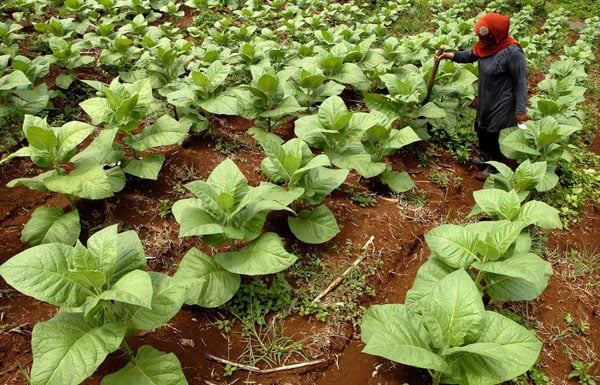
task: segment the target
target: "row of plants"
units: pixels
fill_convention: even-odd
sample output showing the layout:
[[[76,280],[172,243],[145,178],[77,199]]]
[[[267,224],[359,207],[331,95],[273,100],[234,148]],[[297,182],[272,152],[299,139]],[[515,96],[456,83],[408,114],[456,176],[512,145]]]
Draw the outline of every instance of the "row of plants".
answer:
[[[79,383],[94,372],[108,354],[120,348],[132,359],[130,364],[102,382],[136,381],[141,376],[177,383],[186,382],[176,357],[142,346],[135,355],[124,341],[137,330],[152,330],[168,322],[184,303],[213,307],[225,304],[239,289],[242,275],[267,275],[289,268],[298,257],[286,251],[279,235],[262,231],[269,211],[287,210],[290,230],[303,243],[324,243],[340,232],[334,216],[322,200],[342,184],[351,169],[366,178],[378,177],[394,191],[406,191],[414,187],[406,171],[397,172],[384,159],[410,143],[429,139],[429,132],[458,126],[474,95],[475,67],[443,64],[431,103],[423,105],[432,49],[441,44],[459,47],[473,43],[464,26],[436,35],[429,33],[403,38],[387,37],[376,25],[390,25],[410,3],[391,4],[369,23],[307,31],[299,28],[304,25],[315,27],[323,20],[348,23],[362,11],[354,5],[327,4],[321,15],[305,16],[314,5],[297,3],[282,13],[294,16],[281,32],[295,37],[285,51],[277,42],[274,30],[252,28],[235,26],[226,17],[207,30],[187,30],[203,43],[197,47],[178,36],[182,32],[167,21],[154,28],[151,23],[168,14],[174,20],[181,16],[178,4],[140,1],[133,5],[110,2],[68,2],[56,8],[59,14],[76,18],[53,18],[35,23],[41,42],[48,45],[52,57],[23,58],[16,55],[12,44],[3,44],[4,86],[9,123],[23,118],[22,131],[28,144],[1,161],[28,156],[38,167],[51,169],[35,177],[15,179],[8,184],[63,194],[72,206],[68,212],[58,207],[36,209],[23,231],[22,240],[33,247],[13,257],[0,268],[3,279],[24,293],[60,307],[59,315],[35,326],[32,341],[34,360],[31,377],[33,383]],[[81,227],[76,205],[78,199],[106,199],[125,188],[127,174],[137,178],[156,179],[164,162],[161,146],[181,144],[189,133],[209,131],[212,114],[238,115],[256,121],[251,131],[266,153],[261,169],[269,181],[253,187],[230,159],[216,167],[206,181],[197,180],[185,186],[195,196],[177,201],[171,209],[180,226],[180,237],[198,236],[204,244],[228,251],[207,255],[195,247],[187,252],[173,277],[146,270],[145,256],[136,233],[111,226],[90,236],[85,246],[79,239]],[[527,229],[532,225],[558,227],[554,213],[540,202],[520,205],[532,185],[544,192],[559,180],[552,176],[564,151],[555,159],[539,149],[535,164],[524,162],[515,175],[518,191],[481,193],[478,210],[505,219],[496,230],[484,224],[463,229],[446,227],[438,237],[441,245],[466,242],[472,246],[468,257],[458,256],[458,261],[435,261],[423,268],[440,280],[442,275],[452,276],[442,284],[470,289],[461,270],[471,267],[481,272],[471,285],[496,299],[530,299],[540,294],[549,276],[545,263],[528,251]],[[55,96],[36,84],[53,64],[65,70],[56,81],[58,88],[69,89],[76,77],[74,70],[93,61],[81,51],[100,49],[97,63],[114,72],[109,63],[117,63],[118,76],[109,83],[84,80],[98,95],[79,102],[90,122],[70,121],[57,127],[38,115]],[[466,337],[457,325],[445,325],[434,346],[450,348],[448,339],[456,330],[455,348],[467,343],[501,341],[501,337],[484,333],[491,324],[505,322],[477,307],[471,309],[474,331]],[[3,21],[8,43],[18,40],[19,20],[35,21],[39,11],[52,2],[6,2],[14,21]],[[543,146],[566,145],[570,134],[548,104],[538,101],[540,113],[551,116],[530,123],[560,131],[560,136],[547,139]],[[271,6],[249,1],[236,14],[240,20],[258,20],[274,16]],[[279,122],[302,111],[303,115],[294,123],[297,138],[284,142],[272,132]],[[363,95],[367,112],[349,110],[341,95],[347,87]],[[431,286],[424,285],[410,310],[419,314],[419,302],[429,302]],[[512,170],[496,165],[502,171],[491,183],[512,185]],[[541,277],[523,277],[520,266],[539,265]],[[441,374],[448,368],[429,356],[438,380],[449,379]],[[531,337],[526,344],[530,357],[538,344]],[[465,9],[448,9],[446,26],[454,25],[451,14]],[[428,326],[444,306],[425,315]],[[203,9],[205,2],[188,2],[186,6]],[[100,15],[104,22],[94,26],[90,20]],[[94,354],[79,355],[81,345]],[[175,112],[173,117],[164,113],[168,105]],[[85,32],[95,28],[97,39]],[[145,120],[163,114],[149,125]],[[488,211],[497,206],[509,211]],[[531,138],[506,139],[510,143]],[[423,282],[433,281],[424,273]],[[448,239],[444,232],[460,238]],[[316,37],[319,45],[308,42]]]
[[[532,251],[532,236],[536,236],[538,227],[548,230],[563,228],[559,210],[531,197],[552,190],[559,182],[559,173],[571,160],[573,134],[582,129],[583,113],[579,106],[584,100],[585,87],[579,86],[587,76],[584,68],[593,56],[590,44],[579,43],[583,41],[593,42],[597,35],[596,30],[583,31],[575,46],[580,49],[565,49],[565,55],[552,63],[544,80],[540,82],[535,96],[531,98],[531,121],[527,122],[526,129],[510,128],[502,131],[500,141],[502,153],[520,165],[514,170],[500,162],[488,161],[498,172],[489,176],[481,190],[474,192],[475,206],[466,219],[474,218],[480,221],[465,225],[445,224],[432,229],[424,237],[431,254],[428,260],[421,266],[403,304],[375,305],[368,309],[361,323],[362,339],[366,345],[362,351],[408,365],[427,369],[434,383],[464,383],[495,384],[510,380],[530,370],[537,361],[542,345],[535,332],[496,312],[485,309],[490,300],[501,302],[534,300],[544,291],[552,274],[552,265]]]

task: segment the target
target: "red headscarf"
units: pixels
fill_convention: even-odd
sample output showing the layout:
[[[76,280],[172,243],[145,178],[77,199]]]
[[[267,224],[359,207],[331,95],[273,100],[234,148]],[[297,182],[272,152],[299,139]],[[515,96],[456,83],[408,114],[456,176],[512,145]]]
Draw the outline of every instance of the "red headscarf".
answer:
[[[509,46],[515,44],[520,44],[513,37],[509,35],[510,19],[509,17],[495,13],[488,13],[481,17],[474,26],[474,30],[478,37],[484,37],[491,35],[495,43],[487,44],[479,40],[473,48],[474,53],[479,57],[486,57],[497,53]]]

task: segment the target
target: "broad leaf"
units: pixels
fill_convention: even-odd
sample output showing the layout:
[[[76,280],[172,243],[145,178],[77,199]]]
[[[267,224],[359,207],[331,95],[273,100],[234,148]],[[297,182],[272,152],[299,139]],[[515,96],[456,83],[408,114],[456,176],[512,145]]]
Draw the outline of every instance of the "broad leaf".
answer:
[[[33,364],[31,372],[31,379],[33,384],[64,385],[77,385],[94,373],[109,353],[113,352],[121,345],[125,332],[125,324],[117,323],[108,323],[95,328],[85,323],[79,314],[60,314],[48,321],[36,324],[32,333]]]
[[[539,296],[547,286],[549,280],[552,274],[552,265],[534,254],[530,253],[525,254],[516,255],[503,260],[491,262],[477,262],[473,263],[473,267],[484,272],[483,279],[485,282],[485,291],[491,297],[503,301],[515,301],[532,300]]]
[[[445,357],[451,368],[441,379],[441,383],[473,384],[490,385],[504,382],[523,374],[535,364],[541,350],[542,344],[536,336],[534,331],[528,330],[522,326],[495,312],[485,311],[485,326],[481,335],[476,343],[460,347],[448,349]]]
[[[74,210],[65,214],[61,208],[57,207],[51,207],[49,208],[41,206],[36,209],[23,229],[21,240],[31,246],[47,243],[62,243],[71,246],[75,243],[79,236],[81,229],[78,210]]]
[[[138,349],[135,361],[129,363],[122,369],[103,378],[101,385],[120,385],[124,384],[143,385],[188,385],[187,381],[183,372],[179,361],[174,353],[164,353],[155,349],[147,344]]]
[[[181,144],[185,138],[191,125],[191,122],[186,123],[182,123],[174,119],[167,115],[164,115],[150,126],[144,128],[140,134],[140,135],[133,138],[125,138],[124,142],[128,144],[134,149],[139,152],[146,151],[152,148],[176,144]]]
[[[405,302],[411,312],[419,312],[419,301],[423,298],[431,294],[432,290],[437,286],[437,283],[447,275],[456,270],[456,269],[444,264],[439,258],[433,255],[418,269],[412,287],[407,291]]]
[[[311,244],[318,244],[326,242],[330,240],[340,232],[335,216],[324,203],[311,210],[303,210],[295,217],[288,217],[288,224],[292,232],[300,241]]]
[[[31,247],[16,255],[0,266],[0,274],[6,282],[22,293],[57,306],[74,307],[82,306],[88,296],[92,294],[88,286],[83,286],[80,282],[69,276],[69,263],[75,250],[73,247],[56,243],[51,243]]]
[[[448,366],[444,360],[431,350],[429,337],[423,323],[420,315],[409,312],[405,305],[394,304],[371,306],[366,312],[361,323],[361,338],[366,345],[362,352],[383,357],[407,365],[439,371],[448,371]]]
[[[423,298],[419,304],[425,328],[429,331],[432,341],[432,346],[437,349],[442,349],[451,346],[459,346],[477,341],[484,321],[484,307],[480,293],[472,279],[465,270],[459,269],[447,275],[435,284],[430,295]]]
[[[527,221],[545,229],[562,229],[562,222],[559,215],[559,211],[553,207],[543,202],[533,200],[525,203],[522,207],[517,219]]]
[[[140,270],[134,270],[122,276],[109,290],[107,290],[102,292],[100,296],[101,299],[129,304],[139,306],[147,309],[151,309],[153,291],[152,282],[148,272]]]
[[[153,289],[150,307],[151,308],[125,305],[122,309],[127,312],[126,318],[129,320],[128,325],[130,330],[152,330],[160,327],[168,323],[180,309],[184,301],[186,287],[189,283],[184,284],[169,276],[156,272],[148,272],[151,279]]]
[[[157,180],[165,158],[163,154],[155,153],[156,154],[151,154],[140,159],[125,160],[123,170],[128,174],[136,176],[140,178],[153,180]]]
[[[234,273],[248,275],[262,275],[276,273],[284,270],[291,266],[298,258],[294,255],[289,253],[285,250],[283,242],[277,234],[268,232],[263,234],[258,238],[252,242],[242,250],[222,253],[218,253],[214,258],[216,262],[227,270]]]
[[[220,306],[227,302],[238,291],[241,281],[240,275],[236,273],[232,273],[226,270],[214,261],[215,260],[196,248],[193,248],[184,255],[177,271],[174,275],[174,279],[188,286],[185,303],[192,305],[197,305],[210,308]]]
[[[103,199],[113,196],[113,192],[107,174],[101,165],[89,163],[80,166],[67,175],[58,175],[46,178],[43,183],[49,190],[86,199]]]
[[[438,257],[446,264],[454,268],[467,268],[477,257],[475,246],[477,241],[477,235],[462,226],[450,224],[445,224],[434,228],[425,234],[425,239],[432,253]]]

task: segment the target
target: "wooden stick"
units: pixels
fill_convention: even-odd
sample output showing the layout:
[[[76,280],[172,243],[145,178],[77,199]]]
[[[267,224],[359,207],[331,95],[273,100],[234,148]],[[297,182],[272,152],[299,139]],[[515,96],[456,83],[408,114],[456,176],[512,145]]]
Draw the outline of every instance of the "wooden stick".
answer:
[[[369,255],[365,253],[358,258],[339,276],[324,290],[310,303],[313,304],[321,299],[335,288],[341,283],[345,276],[349,274],[352,270],[355,267],[363,260]],[[372,235],[362,248],[363,251],[367,249],[367,247],[374,241],[374,236]]]
[[[261,374],[267,374],[282,371],[295,369],[318,364],[326,362],[326,359],[321,359],[288,365],[284,365],[279,367],[265,369],[261,369],[254,366],[246,365],[231,361],[210,354],[206,354],[208,358],[221,363],[225,364],[254,373]]]
[[[432,71],[428,80],[427,87],[427,93],[425,98],[422,103],[423,105],[427,103],[429,101],[431,94],[432,88],[435,80],[436,74],[439,66],[439,62],[440,61],[436,60],[433,66]],[[444,52],[445,48],[444,46],[441,46],[436,50],[435,55],[437,56],[441,55]]]
[[[256,372],[260,371],[260,368],[254,366],[246,365],[231,361],[215,356],[211,354],[207,354],[208,358],[218,362],[224,364],[232,366],[252,372]]]

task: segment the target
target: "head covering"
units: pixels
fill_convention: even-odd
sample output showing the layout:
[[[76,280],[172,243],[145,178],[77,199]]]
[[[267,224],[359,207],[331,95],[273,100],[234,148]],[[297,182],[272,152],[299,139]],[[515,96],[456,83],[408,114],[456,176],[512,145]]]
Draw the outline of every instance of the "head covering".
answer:
[[[481,17],[474,26],[474,31],[480,39],[473,48],[474,53],[479,57],[486,57],[497,53],[509,46],[515,44],[520,44],[513,37],[509,35],[510,19],[509,17],[495,13],[488,13]],[[484,39],[490,35],[491,35],[493,43],[485,43],[481,41],[482,36]]]

